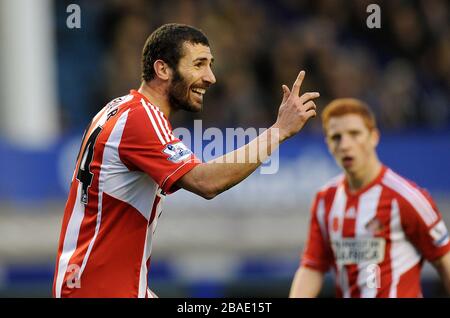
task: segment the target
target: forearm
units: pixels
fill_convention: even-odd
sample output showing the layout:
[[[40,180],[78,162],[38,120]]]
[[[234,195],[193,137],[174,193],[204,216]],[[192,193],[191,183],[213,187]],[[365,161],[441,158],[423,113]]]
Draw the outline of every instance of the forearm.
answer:
[[[446,270],[445,279],[441,273],[441,277],[443,277],[443,283],[447,292],[447,295],[450,296],[450,268],[447,268]]]
[[[439,274],[444,285],[448,295],[450,296],[450,252],[446,254],[437,261],[434,264]]]
[[[321,272],[304,267],[300,267],[297,271],[294,277],[289,296],[291,298],[314,298],[318,296],[320,292],[322,286],[323,280],[323,275]]]

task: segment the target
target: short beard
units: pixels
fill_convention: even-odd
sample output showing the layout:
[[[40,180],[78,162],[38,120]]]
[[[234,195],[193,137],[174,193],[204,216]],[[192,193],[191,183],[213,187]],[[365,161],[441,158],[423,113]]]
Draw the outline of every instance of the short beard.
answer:
[[[176,110],[185,110],[191,112],[197,112],[201,111],[201,107],[200,110],[190,103],[188,99],[189,93],[189,88],[186,82],[184,77],[180,74],[178,70],[176,69],[173,76],[171,83],[168,90],[168,96],[170,105]]]

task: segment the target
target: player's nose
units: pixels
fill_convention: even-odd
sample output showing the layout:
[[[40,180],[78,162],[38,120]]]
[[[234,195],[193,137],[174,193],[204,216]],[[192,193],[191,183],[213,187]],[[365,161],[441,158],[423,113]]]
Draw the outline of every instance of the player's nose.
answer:
[[[346,135],[343,135],[341,138],[339,145],[339,148],[342,150],[346,150],[350,148],[351,146],[351,142],[350,138]]]
[[[208,83],[208,85],[212,85],[212,84],[216,83],[216,79],[214,74],[211,68],[209,67],[208,67],[205,72],[202,79],[203,79],[203,81]]]

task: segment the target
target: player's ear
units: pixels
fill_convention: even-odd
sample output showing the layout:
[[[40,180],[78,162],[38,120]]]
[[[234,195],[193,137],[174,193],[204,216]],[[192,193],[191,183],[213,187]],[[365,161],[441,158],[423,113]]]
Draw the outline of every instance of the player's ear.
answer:
[[[380,133],[378,129],[377,128],[373,128],[371,134],[371,138],[373,146],[376,147],[378,146],[380,139]]]
[[[327,148],[330,154],[333,155],[333,153],[331,147],[330,141],[326,134],[325,133],[324,140],[324,141],[327,146]]]
[[[159,59],[155,61],[153,65],[156,76],[162,80],[169,80],[171,72],[171,70],[169,66],[162,60]]]

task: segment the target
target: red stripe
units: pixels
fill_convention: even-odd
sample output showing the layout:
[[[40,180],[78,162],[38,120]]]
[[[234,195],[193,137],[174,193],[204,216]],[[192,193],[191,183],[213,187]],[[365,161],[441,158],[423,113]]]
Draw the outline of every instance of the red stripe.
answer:
[[[357,209],[358,205],[359,197],[354,197],[348,196],[345,209],[343,218],[343,222],[342,237],[345,238],[354,238],[356,233],[355,234],[356,228],[356,218],[358,217],[358,213]],[[351,264],[345,266],[347,271],[348,277],[348,282],[350,290],[350,297],[355,298],[360,298],[360,291],[357,283],[358,273],[359,273],[357,264]],[[345,215],[350,208],[354,209],[356,214],[354,218],[347,218]]]
[[[414,266],[406,272],[400,276],[399,282],[397,288],[397,298],[418,298],[422,297],[421,289],[420,285],[420,281],[421,261]]]
[[[390,253],[392,244],[390,238],[391,231],[390,224],[392,215],[392,195],[389,190],[385,187],[383,187],[382,193],[381,193],[376,216],[382,225],[382,228],[379,233],[376,233],[375,237],[382,237],[386,238],[385,255],[384,260],[379,264],[380,268],[380,287],[377,291],[376,298],[385,298],[389,297],[390,287],[392,283],[392,279],[391,258]]]
[[[323,200],[324,200],[324,206],[325,210],[324,215],[324,221],[326,232],[329,233],[329,217],[331,210],[332,205],[336,194],[338,185],[328,188],[325,192]],[[326,235],[328,236],[326,238],[327,242],[326,246],[329,248],[328,253],[329,254],[334,268],[336,274],[337,272],[337,268],[336,264],[334,260],[333,252],[331,248],[330,235]],[[339,285],[337,279],[336,282],[336,296],[338,297],[342,297],[342,290]]]

